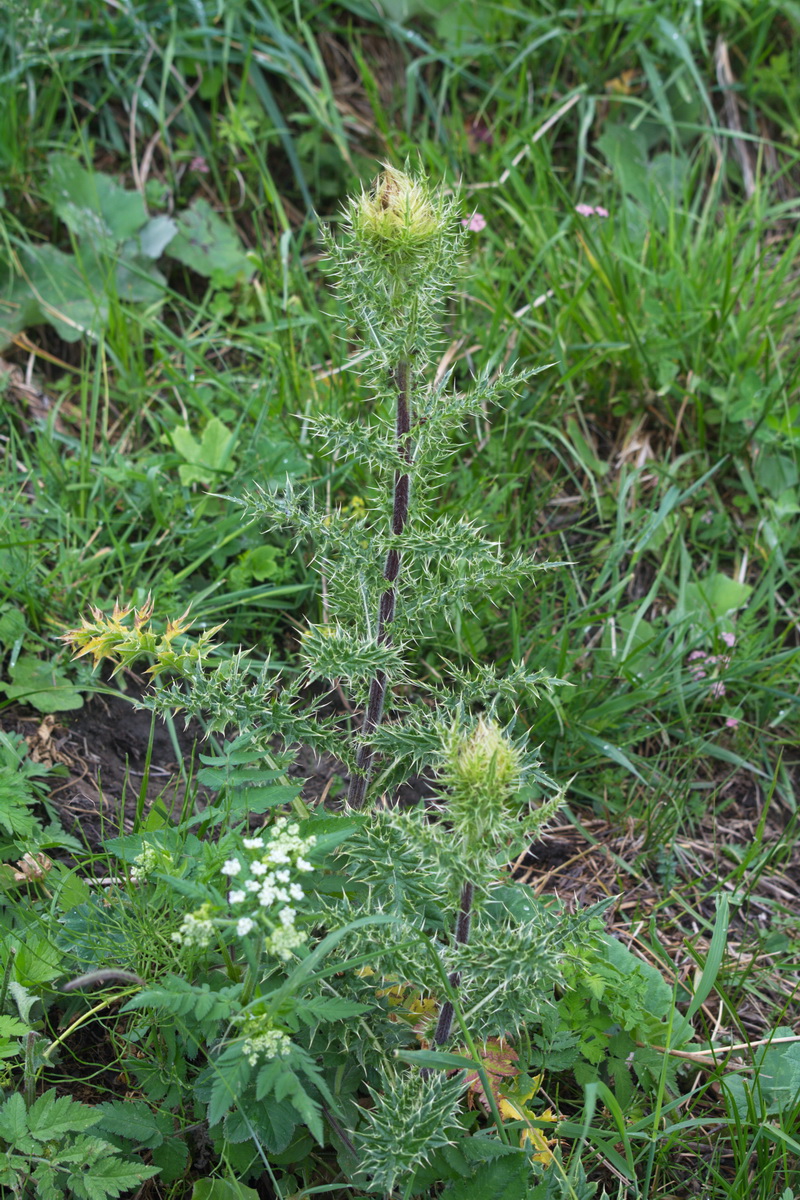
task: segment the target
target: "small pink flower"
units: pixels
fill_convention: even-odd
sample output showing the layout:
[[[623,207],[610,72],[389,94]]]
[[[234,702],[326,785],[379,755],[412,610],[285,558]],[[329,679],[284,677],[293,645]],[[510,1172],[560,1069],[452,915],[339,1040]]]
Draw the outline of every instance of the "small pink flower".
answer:
[[[735,644],[736,640],[735,634],[726,631],[720,633],[720,638],[728,648],[732,648]]]
[[[485,217],[478,212],[474,212],[470,217],[462,220],[461,224],[468,230],[474,232],[480,232],[486,227],[487,223]]]
[[[688,657],[688,661],[692,661],[700,659],[705,660],[707,656],[705,652],[701,650],[697,650],[690,653]]]
[[[188,170],[203,174],[208,174],[210,169],[204,157],[200,156],[195,156],[190,162]]]
[[[726,693],[726,688],[724,682],[717,680],[719,681],[714,682],[711,688],[711,696],[716,699],[723,697]]]
[[[739,720],[735,717],[727,717],[725,723],[726,727],[732,729],[738,728]]]
[[[580,215],[584,217],[589,217],[596,216],[602,218],[609,218],[609,211],[601,206],[593,206],[582,203],[575,206],[575,211]]]

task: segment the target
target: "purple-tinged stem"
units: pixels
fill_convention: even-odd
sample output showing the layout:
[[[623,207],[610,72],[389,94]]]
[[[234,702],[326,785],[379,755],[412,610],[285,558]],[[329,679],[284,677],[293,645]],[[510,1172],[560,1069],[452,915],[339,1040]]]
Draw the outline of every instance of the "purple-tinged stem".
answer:
[[[456,923],[455,934],[455,944],[467,945],[469,939],[474,891],[473,883],[468,881],[463,884],[460,901],[460,907]],[[454,1007],[452,1001],[448,999],[442,1002],[433,1039],[434,1048],[444,1046],[450,1037],[454,1015]],[[452,971],[448,977],[449,984],[454,991],[458,990],[461,980],[460,971]],[[427,1078],[432,1072],[432,1068],[423,1068],[421,1074]]]
[[[361,731],[361,741],[356,759],[357,772],[351,778],[348,796],[349,807],[360,809],[363,805],[370,778],[374,753],[371,738],[382,718],[387,688],[386,672],[378,671],[370,684],[367,707]],[[387,586],[380,596],[378,615],[377,643],[391,645],[391,628],[396,608],[396,588],[401,562],[400,551],[393,547],[388,551],[383,574]],[[399,363],[394,373],[394,381],[397,387],[396,430],[397,449],[401,459],[410,464],[411,458],[410,432],[411,414],[409,364],[405,361]],[[392,521],[392,534],[397,535],[402,533],[408,518],[410,487],[410,474],[397,468],[395,473]]]

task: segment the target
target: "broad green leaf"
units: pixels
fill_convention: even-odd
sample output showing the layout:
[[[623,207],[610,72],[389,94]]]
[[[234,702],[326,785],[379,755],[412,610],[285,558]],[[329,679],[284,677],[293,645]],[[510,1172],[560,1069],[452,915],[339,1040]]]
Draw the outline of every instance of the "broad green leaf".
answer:
[[[456,1181],[444,1193],[443,1200],[493,1200],[527,1200],[529,1185],[531,1178],[531,1169],[524,1151],[520,1150],[515,1154],[510,1154],[479,1166],[469,1179]]]
[[[715,621],[744,606],[747,602],[753,590],[752,585],[740,582],[720,572],[717,572],[700,581],[688,583],[685,589],[684,610],[686,615],[694,619],[700,624],[707,624],[709,617]]]
[[[724,1085],[737,1108],[742,1119],[747,1120],[751,1103],[758,1117],[763,1111],[768,1115],[789,1112],[795,1108],[800,1100],[800,1043],[792,1027],[779,1027],[774,1030],[774,1041],[767,1046],[759,1048],[754,1057],[755,1071],[750,1078],[731,1073],[724,1076]]]
[[[143,228],[138,231],[137,239],[140,253],[147,258],[156,259],[163,253],[166,247],[175,236],[178,228],[176,221],[172,218],[163,215],[152,218]]]
[[[63,672],[51,663],[28,654],[22,654],[9,670],[10,682],[0,684],[0,689],[11,699],[20,700],[44,713],[51,713],[74,710],[83,707],[83,697]]]
[[[65,913],[89,900],[91,894],[91,890],[87,882],[74,872],[70,871],[63,876],[58,892],[57,899],[59,911]]]
[[[45,321],[39,302],[26,281],[15,278],[9,271],[0,269],[0,349],[12,342],[15,336],[30,326]]]
[[[62,964],[63,955],[57,947],[42,936],[31,936],[19,944],[14,961],[14,972],[17,981],[25,987],[35,987],[59,977],[63,973]]]
[[[260,1103],[253,1101],[251,1092],[250,1105],[244,1113],[239,1106],[227,1114],[224,1125],[225,1136],[229,1141],[238,1142],[250,1140],[254,1134],[257,1140],[261,1141],[269,1153],[280,1153],[289,1145],[297,1125],[297,1115],[289,1100],[278,1104],[274,1099]]]
[[[148,258],[132,254],[119,257],[117,261],[114,276],[114,290],[118,299],[129,303],[152,304],[163,298],[167,280]]]
[[[633,130],[626,124],[607,124],[597,140],[597,147],[608,161],[623,190],[647,207],[649,199],[647,156],[647,136],[641,129]]]
[[[21,1019],[27,1023],[30,1019],[30,1013],[32,1009],[41,998],[35,994],[16,980],[10,980],[8,987],[9,993],[13,998]]]
[[[45,322],[51,324],[65,341],[74,342],[87,335],[95,334],[106,326],[109,309],[106,293],[107,271],[102,270],[94,253],[90,251],[82,262],[46,243],[20,250],[19,257],[23,275],[0,285],[0,299],[5,292],[0,321],[0,336],[7,330],[17,332],[29,325]]]
[[[199,199],[177,216],[178,232],[169,244],[167,254],[203,276],[211,278],[213,283],[220,288],[230,288],[239,283],[248,281],[254,273],[254,267],[247,257],[236,231],[214,211],[205,199]]]
[[[166,1185],[184,1177],[189,1160],[189,1147],[185,1139],[180,1136],[169,1136],[150,1153],[154,1166],[158,1167],[160,1172],[160,1181]]]
[[[8,608],[0,616],[0,643],[8,649],[23,640],[27,632],[27,624],[23,613],[17,608]]]
[[[279,1102],[287,1098],[319,1145],[324,1145],[324,1137],[322,1120],[319,1105],[308,1095],[296,1074],[289,1069],[284,1069],[275,1083],[274,1091],[275,1099]]]
[[[144,198],[139,192],[126,190],[111,177],[85,168],[70,155],[56,153],[49,156],[50,192],[55,211],[77,236],[89,239],[100,249],[100,242],[107,241],[110,249],[115,243],[123,242],[145,226],[148,220]]]
[[[170,432],[170,439],[175,449],[188,463],[179,467],[180,480],[186,487],[195,482],[207,487],[218,482],[220,475],[232,471],[234,464],[233,452],[237,441],[237,435],[226,427],[218,417],[212,417],[208,422],[199,441],[193,435],[187,426],[178,426]]]
[[[399,1050],[395,1053],[399,1059],[419,1068],[430,1068],[440,1070],[476,1070],[485,1067],[485,1062],[476,1062],[467,1056],[444,1051],[423,1050],[415,1051]]]

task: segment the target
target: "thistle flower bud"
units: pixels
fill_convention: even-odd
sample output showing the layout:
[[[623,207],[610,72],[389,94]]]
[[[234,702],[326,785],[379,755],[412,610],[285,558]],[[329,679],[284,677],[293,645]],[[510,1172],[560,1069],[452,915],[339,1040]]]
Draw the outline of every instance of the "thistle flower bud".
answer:
[[[460,742],[453,764],[453,772],[464,786],[480,787],[490,781],[493,787],[505,793],[511,793],[519,783],[520,757],[518,750],[493,720],[488,722],[481,718],[472,734]]]
[[[446,746],[446,766],[444,778],[451,790],[449,809],[454,825],[467,841],[475,844],[501,836],[510,803],[521,781],[521,753],[496,722],[481,718],[471,733],[465,737],[453,731]]]
[[[442,229],[443,223],[441,214],[432,200],[430,192],[424,182],[387,165],[368,193],[364,192],[351,203],[350,219],[355,236],[376,251],[387,253],[404,262],[413,260]]]

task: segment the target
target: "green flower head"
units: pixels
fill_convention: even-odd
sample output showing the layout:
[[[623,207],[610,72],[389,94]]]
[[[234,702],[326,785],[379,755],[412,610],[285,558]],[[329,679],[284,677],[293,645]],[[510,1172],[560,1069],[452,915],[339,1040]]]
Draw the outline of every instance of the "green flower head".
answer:
[[[519,751],[496,723],[480,718],[472,733],[460,741],[451,761],[451,767],[454,776],[463,787],[480,788],[489,784],[505,795],[513,792],[519,784],[520,766]]]
[[[350,215],[353,231],[357,238],[374,250],[387,253],[403,261],[410,261],[425,251],[427,246],[447,225],[440,207],[435,204],[426,182],[387,165],[382,173],[378,176],[369,192],[364,192],[351,202]]]
[[[446,743],[444,781],[448,784],[451,794],[448,808],[455,827],[468,842],[476,845],[493,841],[502,835],[521,781],[522,767],[520,751],[496,722],[481,718],[466,736],[456,729],[451,731]]]

